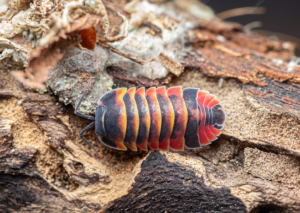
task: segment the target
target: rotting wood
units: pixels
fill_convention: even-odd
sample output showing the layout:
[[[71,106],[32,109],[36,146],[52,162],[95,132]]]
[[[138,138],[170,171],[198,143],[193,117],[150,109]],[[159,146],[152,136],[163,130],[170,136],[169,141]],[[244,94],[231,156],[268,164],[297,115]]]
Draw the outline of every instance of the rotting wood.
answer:
[[[87,29],[99,22],[99,17],[90,15],[86,15],[80,18],[75,22],[71,23],[66,29],[61,30],[56,28],[56,31],[48,33],[49,40],[44,44],[39,46],[30,53],[30,58],[25,72],[19,71],[14,71],[12,74],[18,79],[24,83],[27,87],[34,88],[45,89],[45,85],[42,85],[46,82],[50,69],[56,66],[58,62],[62,59],[66,52],[76,46],[79,40],[78,36],[71,34],[77,31]]]
[[[186,63],[191,67],[197,67],[202,69],[204,73],[210,76],[219,77],[236,78],[245,83],[252,83],[262,87],[267,85],[264,80],[259,78],[259,74],[262,74],[277,81],[289,81],[298,83],[300,80],[300,71],[299,67],[293,67],[293,71],[288,72],[289,67],[287,62],[283,61],[279,64],[271,60],[271,58],[257,52],[237,45],[230,41],[225,42],[227,43],[218,42],[211,48],[196,48],[200,51],[200,55],[196,50],[194,54],[189,54],[185,59]],[[205,61],[198,61],[194,59],[198,57],[203,57]]]
[[[196,175],[192,168],[186,168],[180,163],[171,162],[164,156],[156,152],[152,152],[142,164],[141,168],[141,172],[137,178],[136,178],[132,188],[127,195],[112,203],[100,212],[120,212],[120,210],[125,209],[130,212],[133,212],[140,209],[146,212],[197,212],[220,211],[226,209],[235,212],[246,212],[246,207],[242,201],[231,194],[229,190],[221,187],[215,188],[206,184],[203,178]]]
[[[280,82],[266,78],[267,86],[265,87],[258,87],[254,85],[248,84],[244,85],[244,91],[246,96],[250,96],[258,100],[258,101],[272,110],[288,114],[292,117],[297,117],[300,121],[300,102],[299,91],[300,93],[299,83],[285,82]]]
[[[158,61],[165,67],[169,70],[169,72],[173,74],[178,77],[182,74],[184,70],[184,66],[178,62],[174,59],[170,57],[163,53],[161,53],[157,58]]]
[[[113,52],[114,52],[129,59],[130,60],[131,60],[137,63],[142,64],[149,63],[155,60],[155,58],[151,60],[149,60],[147,61],[135,56],[131,54],[127,54],[121,51],[116,48],[105,42],[102,42],[100,39],[98,42],[99,45],[112,51]]]
[[[173,76],[173,74],[169,74],[166,78],[155,80],[151,80],[140,76],[134,77],[126,74],[119,71],[117,71],[112,68],[108,68],[107,71],[111,76],[113,76],[115,84],[119,84],[115,86],[118,87],[120,87],[128,85],[127,87],[137,86],[138,87],[150,87],[162,85],[170,83],[171,80]]]
[[[8,119],[1,117],[0,118],[0,154],[1,154],[11,149],[12,147],[11,141],[13,140],[12,132],[10,122],[12,122]]]
[[[83,143],[77,134],[88,124],[86,120],[74,115],[74,109],[59,102],[59,98],[64,97],[60,102],[79,94],[86,85],[90,77],[99,76],[101,66],[93,55],[85,52],[80,56],[80,60],[87,59],[91,62],[97,61],[100,68],[93,72],[94,67],[89,65],[80,67],[69,58],[64,58],[59,66],[67,68],[66,73],[53,81],[64,82],[64,75],[76,80],[75,84],[53,85],[57,95],[30,93],[8,75],[9,71],[0,71],[5,78],[0,83],[0,88],[4,95],[0,99],[0,116],[6,120],[0,119],[0,126],[6,126],[0,134],[0,210],[18,211],[81,212],[99,211],[104,212],[143,212],[184,212],[188,211],[211,212],[269,212],[275,210],[282,212],[300,212],[299,175],[300,138],[299,111],[299,66],[295,66],[291,72],[287,72],[288,61],[292,60],[294,48],[292,43],[272,39],[248,33],[238,24],[215,21],[201,23],[197,29],[187,32],[189,39],[180,52],[180,61],[185,68],[184,72],[178,77],[171,75],[163,79],[150,80],[144,77],[127,75],[110,66],[104,74],[107,81],[111,78],[114,83],[113,87],[156,86],[167,84],[167,86],[199,87],[216,95],[222,103],[227,114],[227,119],[223,135],[210,145],[198,150],[186,150],[182,152],[120,152],[105,147],[98,141],[93,128],[84,135],[98,150],[98,156]],[[119,31],[120,17],[115,17],[116,23],[111,20],[111,31],[115,36]],[[22,134],[27,134],[31,141],[20,142]],[[111,3],[107,11],[113,14],[115,3]],[[217,86],[219,77],[225,78],[221,87]],[[54,174],[62,176],[64,181],[58,180]],[[77,86],[79,91],[70,91]],[[99,98],[96,94],[90,101]],[[21,106],[17,104],[22,96]]]
[[[0,88],[0,97],[4,98],[15,97],[16,95],[12,92],[14,91],[8,90],[1,90]]]
[[[64,141],[70,138],[71,133],[67,126],[59,119],[59,115],[63,115],[66,111],[67,107],[61,104],[56,104],[56,97],[51,97],[44,95],[34,94],[30,94],[22,100],[22,104],[27,114],[31,116],[35,115],[40,117],[36,121],[39,126],[46,134],[48,136],[49,144],[50,145],[58,147],[64,147]]]
[[[70,178],[78,183],[80,187],[73,192],[62,190],[45,179],[59,196],[66,197],[70,202],[77,197],[87,190],[91,191],[96,190],[98,185],[107,186],[106,190],[112,190],[111,185],[118,180],[114,173],[104,174],[94,170],[103,163],[120,168],[133,163],[136,173],[129,172],[125,175],[133,175],[134,182],[125,187],[125,193],[117,199],[110,200],[106,205],[102,206],[102,212],[120,212],[125,208],[132,210],[144,209],[149,212],[164,210],[174,211],[176,209],[180,212],[187,208],[197,211],[206,211],[213,208],[222,212],[229,212],[235,209],[244,212],[256,209],[264,209],[266,204],[285,210],[298,211],[299,204],[293,201],[298,199],[298,184],[287,177],[291,175],[297,177],[297,158],[286,156],[287,152],[278,155],[278,151],[283,149],[272,150],[272,143],[265,146],[253,143],[247,144],[237,140],[230,140],[225,136],[211,145],[201,149],[192,151],[191,150],[179,153],[161,153],[153,152],[144,160],[134,161],[124,158],[112,157],[112,155],[135,156],[134,152],[121,152],[112,150],[101,145],[93,135],[95,131],[90,131],[86,136],[100,152],[100,162],[94,161],[93,151],[85,149],[79,139],[72,139],[87,123],[82,119],[77,120],[78,116],[73,116],[66,119],[59,116],[71,116],[73,112],[67,113],[61,104],[56,105],[56,98],[46,95],[28,94],[21,104],[33,118],[37,116],[46,120],[50,117],[58,117],[72,133],[71,141],[67,140],[63,146],[54,148],[61,151],[65,157],[64,165]],[[233,81],[225,81],[222,89],[217,89],[217,81],[205,77],[196,71],[191,71],[176,80],[171,84],[181,84],[185,87],[201,84],[201,88],[215,93],[224,104],[226,110],[231,108],[226,103],[226,96],[231,96],[230,90],[236,94],[239,86]],[[261,177],[268,177],[268,168],[259,166],[264,158],[259,159],[253,154],[257,152],[262,156],[282,163],[281,158],[295,163],[290,165],[289,173],[284,176],[274,176],[268,180],[262,180]],[[98,208],[92,195],[86,194],[83,203],[92,203],[96,209]],[[185,199],[185,204],[178,206],[173,200]],[[55,137],[56,132],[52,132],[40,126],[51,137]],[[258,147],[259,150],[250,155],[248,150]],[[24,210],[31,207],[19,204],[18,208]],[[231,111],[229,117],[238,115],[237,110]],[[274,194],[274,189],[281,190],[283,194]],[[80,127],[74,129],[74,122],[80,123]],[[225,131],[225,135],[233,135],[229,129]],[[255,165],[248,166],[251,161],[257,161]],[[39,118],[34,118],[35,122],[39,123]],[[255,177],[260,169],[260,177]],[[51,205],[50,209],[55,212],[55,208]],[[22,176],[25,182],[28,176]],[[99,202],[103,202],[103,198],[99,197]],[[232,125],[230,118],[227,125]],[[30,179],[33,183],[38,180]],[[243,94],[241,87],[239,94]],[[220,202],[216,202],[216,195]],[[37,171],[40,177],[44,176]],[[158,198],[152,202],[153,197]],[[279,169],[286,168],[275,166]],[[236,119],[234,123],[240,123]],[[6,180],[9,176],[3,176]],[[285,197],[283,202],[281,195]],[[195,204],[195,198],[199,200]],[[57,207],[62,208],[61,204]],[[187,188],[183,186],[191,186]]]

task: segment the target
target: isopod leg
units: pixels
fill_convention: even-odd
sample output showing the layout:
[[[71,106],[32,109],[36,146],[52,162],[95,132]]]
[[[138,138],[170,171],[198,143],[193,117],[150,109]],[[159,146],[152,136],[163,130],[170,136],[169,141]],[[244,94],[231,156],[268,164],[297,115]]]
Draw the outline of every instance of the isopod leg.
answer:
[[[81,104],[81,103],[88,92],[90,86],[91,80],[92,79],[90,79],[87,87],[85,91],[81,97],[75,109],[74,114],[75,114],[84,118],[91,120],[95,120],[95,117],[83,114],[77,111]]]
[[[97,154],[98,154],[97,149],[91,144],[82,136],[84,132],[85,132],[92,127],[95,123],[96,122],[93,122],[91,123],[86,127],[78,134],[81,139],[85,141],[84,142],[92,148],[96,153]]]

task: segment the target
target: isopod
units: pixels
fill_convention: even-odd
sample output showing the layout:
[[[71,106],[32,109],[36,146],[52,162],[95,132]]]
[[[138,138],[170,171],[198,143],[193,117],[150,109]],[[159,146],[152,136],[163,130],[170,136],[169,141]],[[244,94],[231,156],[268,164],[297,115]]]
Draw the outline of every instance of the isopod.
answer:
[[[97,150],[82,136],[85,131],[95,125],[95,132],[99,140],[105,145],[114,149],[126,151],[128,148],[134,151],[140,149],[146,151],[150,148],[156,150],[167,150],[171,149],[181,151],[185,148],[192,149],[196,149],[209,144],[218,138],[224,126],[226,118],[223,108],[219,100],[208,92],[197,88],[184,88],[178,86],[167,89],[163,86],[157,88],[152,87],[147,90],[143,87],[138,89],[134,88],[118,88],[105,93],[97,102],[95,113],[95,117],[86,115],[77,111],[89,88],[88,86],[81,98],[75,109],[75,114],[93,121],[78,134],[87,144],[97,152]]]

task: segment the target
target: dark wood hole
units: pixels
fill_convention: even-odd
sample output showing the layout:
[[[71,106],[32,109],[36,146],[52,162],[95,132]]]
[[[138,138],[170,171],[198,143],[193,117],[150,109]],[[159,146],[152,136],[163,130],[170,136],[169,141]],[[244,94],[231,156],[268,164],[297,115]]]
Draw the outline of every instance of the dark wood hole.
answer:
[[[289,212],[287,208],[285,207],[280,206],[273,204],[264,204],[266,205],[261,205],[255,208],[250,212],[253,213],[276,213]]]
[[[82,163],[78,162],[74,162],[74,166],[75,170],[79,172],[79,171],[83,171],[83,167],[84,168]]]

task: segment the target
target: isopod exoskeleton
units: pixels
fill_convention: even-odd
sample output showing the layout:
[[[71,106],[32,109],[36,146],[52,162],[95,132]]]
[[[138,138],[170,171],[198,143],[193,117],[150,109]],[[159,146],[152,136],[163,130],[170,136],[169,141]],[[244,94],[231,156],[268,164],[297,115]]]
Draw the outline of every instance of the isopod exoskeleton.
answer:
[[[138,148],[145,151],[148,151],[148,145],[151,149],[158,150],[167,150],[170,148],[174,150],[182,151],[185,147],[189,149],[195,149],[209,144],[216,139],[220,135],[225,123],[226,116],[219,100],[208,92],[195,88],[188,88],[184,89],[180,86],[176,87],[171,87],[167,91],[165,87],[151,88],[147,90],[143,87],[138,89],[132,88],[128,89],[124,88],[120,88],[112,90],[106,93],[98,100],[96,110],[95,117],[82,114],[77,111],[84,97],[89,92],[87,88],[75,109],[75,114],[94,121],[78,134],[92,149],[96,150],[82,135],[86,130],[90,128],[95,124],[95,132],[101,142],[107,146],[119,150],[126,150],[128,148],[136,152]]]

